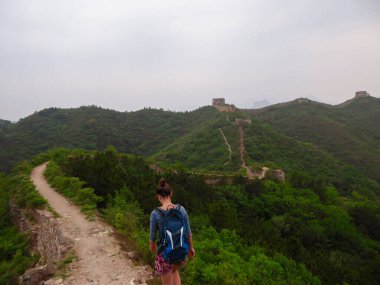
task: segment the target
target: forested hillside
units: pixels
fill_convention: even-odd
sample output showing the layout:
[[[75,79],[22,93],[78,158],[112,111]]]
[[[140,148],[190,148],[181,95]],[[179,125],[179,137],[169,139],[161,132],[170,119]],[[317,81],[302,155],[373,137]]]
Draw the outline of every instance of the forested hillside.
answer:
[[[224,117],[220,117],[217,119],[206,122],[192,132],[181,137],[176,140],[172,144],[168,145],[153,156],[153,160],[159,163],[167,164],[177,166],[178,164],[190,170],[201,172],[237,172],[241,164],[239,150],[239,139],[238,128]],[[229,157],[229,150],[220,132],[222,131],[231,147],[231,160]]]
[[[380,192],[380,185],[359,167],[341,158],[332,151],[318,147],[312,143],[299,140],[279,131],[253,116],[252,122],[241,127],[244,133],[244,141],[245,149],[244,154],[247,165],[258,173],[262,167],[267,167],[284,170],[289,179],[307,179],[311,177],[319,179],[325,183],[330,183],[339,189],[342,194],[349,194],[354,190],[374,199]],[[182,137],[153,156],[154,160],[159,163],[168,163],[176,166],[183,165],[188,169],[200,173],[208,173],[213,172],[222,173],[227,171],[236,173],[241,171],[241,164],[239,144],[240,139],[239,128],[233,119],[241,117],[245,118],[247,114],[236,112],[227,119],[223,117],[205,124],[192,133]],[[223,130],[227,140],[231,147],[232,153],[231,159],[229,159],[229,152],[219,130]]]
[[[310,143],[340,160],[353,165],[368,176],[380,182],[380,100],[373,97],[365,97],[363,98],[356,98],[337,106],[332,106],[311,101],[299,103],[297,100],[288,104],[267,107],[262,110],[252,111],[257,119],[270,125],[277,131],[302,141]]]
[[[72,148],[96,149],[100,150],[105,149],[107,145],[114,145],[118,150],[128,153],[134,153],[148,155],[156,152],[185,134],[220,115],[213,107],[204,107],[192,112],[178,113],[152,109],[145,109],[135,112],[128,112],[122,113],[93,106],[73,109],[61,109],[53,108],[42,110],[0,130],[0,171],[8,171],[18,162],[24,159],[29,159],[39,153],[58,146]]]
[[[113,145],[121,152],[139,154],[149,158],[151,162],[164,168],[183,169],[200,173],[245,173],[242,169],[242,155],[249,168],[258,173],[265,167],[283,170],[289,179],[307,180],[311,177],[316,177],[337,187],[342,194],[349,195],[354,191],[372,198],[379,193],[380,167],[380,100],[372,97],[356,98],[338,106],[333,106],[306,100],[298,100],[284,104],[271,106],[258,110],[238,110],[234,113],[221,113],[212,107],[204,107],[195,111],[182,113],[151,109],[145,109],[135,112],[118,112],[92,106],[73,109],[47,109],[36,113],[14,124],[9,124],[0,131],[0,166],[3,171],[7,171],[18,161],[29,158],[52,147],[61,146],[71,148],[76,148],[104,150],[108,145]],[[240,125],[238,120],[247,120],[251,123]]]
[[[330,183],[339,189],[343,195],[343,192],[347,194],[356,191],[373,198],[380,194],[380,190],[379,183],[371,179],[354,167],[334,156],[334,153],[330,153],[309,143],[302,142],[275,131],[270,126],[266,126],[259,122],[257,122],[246,128],[246,137],[247,153],[253,164],[264,165],[274,168],[283,168],[290,178],[301,177],[318,179],[326,183]]]
[[[269,180],[257,180],[251,181],[237,177],[234,184],[206,185],[202,176],[179,172],[165,174],[174,189],[174,201],[185,206],[190,215],[197,257],[193,262],[189,262],[182,273],[186,284],[367,284],[376,284],[380,282],[379,268],[380,264],[380,208],[377,202],[355,192],[348,196],[341,196],[341,191],[316,177],[284,183],[279,183]],[[147,247],[149,214],[158,204],[155,195],[155,186],[159,177],[148,166],[142,157],[117,153],[112,147],[103,152],[57,149],[39,157],[37,161],[50,160],[46,175],[52,185],[81,206],[86,212],[96,209],[138,250],[141,258],[147,262],[153,263]]]

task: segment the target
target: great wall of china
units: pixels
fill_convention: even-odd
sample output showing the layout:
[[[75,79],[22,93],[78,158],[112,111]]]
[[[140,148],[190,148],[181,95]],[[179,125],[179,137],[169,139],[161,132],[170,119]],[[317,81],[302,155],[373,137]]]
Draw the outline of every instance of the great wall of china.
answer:
[[[267,167],[262,167],[261,171],[253,171],[251,167],[247,164],[246,159],[245,136],[244,127],[248,126],[252,124],[252,119],[235,118],[234,124],[239,128],[239,148],[241,164],[241,167],[245,169],[247,179],[253,179],[257,178],[262,179],[267,177],[267,172],[271,171],[273,178],[284,183],[285,179],[285,172],[279,169],[271,170]],[[216,108],[220,112],[226,112],[228,113],[237,111],[237,108],[233,105],[226,104],[225,99],[223,98],[214,98],[212,101],[212,106]],[[219,130],[226,145],[228,149],[229,157],[230,161],[232,156],[232,151],[231,146],[228,141],[221,128]],[[227,115],[227,121],[229,118]]]

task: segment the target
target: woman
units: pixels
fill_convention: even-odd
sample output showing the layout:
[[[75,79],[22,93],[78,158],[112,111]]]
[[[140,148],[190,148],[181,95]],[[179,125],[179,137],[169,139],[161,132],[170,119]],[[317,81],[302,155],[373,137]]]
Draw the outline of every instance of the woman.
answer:
[[[164,260],[162,256],[161,252],[158,251],[156,255],[155,262],[155,270],[156,274],[160,276],[162,281],[162,285],[180,285],[181,281],[180,276],[178,271],[178,267],[185,264],[185,260],[179,264],[171,264]],[[177,207],[171,201],[172,191],[170,186],[165,179],[161,178],[158,185],[157,190],[157,199],[162,204],[160,208],[164,211]],[[161,214],[157,210],[153,210],[151,214],[150,221],[150,249],[152,252],[156,252],[156,245],[155,243],[157,232],[161,232],[163,225],[163,218]],[[187,238],[189,246],[188,258],[193,259],[195,255],[195,251],[193,247],[192,237],[190,227],[190,225],[187,213],[184,207],[182,205],[179,209],[185,219],[188,235]]]

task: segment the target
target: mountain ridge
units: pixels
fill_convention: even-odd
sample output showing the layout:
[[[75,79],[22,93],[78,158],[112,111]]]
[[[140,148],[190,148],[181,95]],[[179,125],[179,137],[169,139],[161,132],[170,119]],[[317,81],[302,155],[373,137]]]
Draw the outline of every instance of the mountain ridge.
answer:
[[[113,111],[119,113],[136,113],[145,110],[157,110],[172,113],[190,113],[198,110],[205,107],[209,107],[210,105],[201,106],[193,110],[178,111],[172,110],[165,110],[161,108],[147,107],[138,110],[132,111],[118,111],[110,108],[94,105],[82,105],[78,107],[70,107],[66,108],[58,107],[47,107],[33,113],[24,117],[20,118],[16,121],[8,120],[9,119],[0,118],[0,125],[5,122],[8,124],[15,124],[22,120],[42,111],[47,110],[55,109],[56,110],[74,110],[84,108],[95,108],[105,110]],[[309,99],[308,97],[300,97],[292,100],[278,103],[271,104],[269,101],[265,100],[256,101],[258,102],[265,101],[269,103],[267,106],[259,108],[238,108],[239,110],[258,111],[263,109],[285,105],[296,102],[299,100],[306,100],[314,103],[332,107],[341,107],[358,99],[354,97],[345,101],[341,103],[336,104],[332,104],[320,102],[313,99]],[[370,95],[366,96],[380,101],[380,97],[376,97]]]
[[[354,102],[363,100],[363,98],[370,98],[370,100],[376,100],[380,103],[380,98],[374,97],[369,95],[366,97],[355,97],[338,104],[331,104],[320,102],[310,99],[306,97],[300,97],[290,101],[273,104],[260,108],[240,108],[240,110],[246,111],[255,114],[263,112],[277,108],[288,107],[289,105],[306,104],[311,104],[318,105],[322,107],[331,108],[343,108],[349,105]],[[375,102],[377,101],[372,101]]]
[[[54,108],[44,109],[2,129],[0,133],[0,170],[7,171],[17,162],[54,147],[64,147],[103,150],[109,145],[114,145],[119,151],[138,154],[166,163],[175,164],[181,163],[189,169],[240,172],[239,141],[240,137],[234,120],[252,121],[252,126],[243,126],[246,133],[245,138],[246,160],[255,168],[270,165],[288,171],[286,164],[292,170],[300,170],[301,165],[309,171],[297,152],[303,150],[305,154],[315,153],[310,158],[313,166],[318,161],[323,162],[318,156],[325,157],[326,166],[328,155],[347,166],[351,165],[370,178],[380,181],[378,168],[380,164],[380,132],[379,128],[380,116],[380,100],[374,97],[354,98],[350,103],[337,107],[305,99],[299,99],[265,108],[259,112],[246,109],[238,109],[232,113],[222,113],[209,105],[190,112],[175,112],[149,108],[131,112],[120,112],[93,106],[66,109]],[[229,161],[229,151],[219,130],[221,128],[231,146],[232,155]],[[326,154],[317,154],[308,144]],[[281,141],[286,142],[289,150],[283,148]],[[296,154],[297,160],[293,161]]]

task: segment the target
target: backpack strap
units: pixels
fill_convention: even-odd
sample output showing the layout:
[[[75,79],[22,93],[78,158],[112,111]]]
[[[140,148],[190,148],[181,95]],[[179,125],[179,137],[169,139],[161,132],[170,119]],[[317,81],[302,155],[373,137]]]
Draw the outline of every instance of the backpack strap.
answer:
[[[157,242],[156,241],[157,247],[157,252],[162,252],[163,248],[164,237],[162,233],[160,231],[159,234]],[[159,214],[162,219],[163,219],[165,215],[165,211],[162,209],[158,207],[153,210],[155,211]]]
[[[161,217],[164,217],[166,213],[162,208],[157,207],[156,209],[155,207],[155,211],[159,213]],[[173,209],[181,210],[181,206],[182,205],[178,204],[173,208],[170,208]],[[170,209],[167,210],[168,212]]]
[[[163,216],[164,218],[165,214],[164,210],[158,207],[155,209],[156,213],[157,211],[162,218]]]

